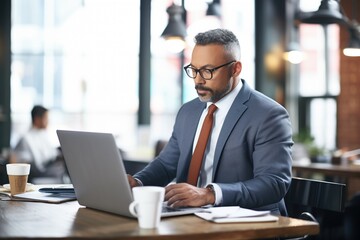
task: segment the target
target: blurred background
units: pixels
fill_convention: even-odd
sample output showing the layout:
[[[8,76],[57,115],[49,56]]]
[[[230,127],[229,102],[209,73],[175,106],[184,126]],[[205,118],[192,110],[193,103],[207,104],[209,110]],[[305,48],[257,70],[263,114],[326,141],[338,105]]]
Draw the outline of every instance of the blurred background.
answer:
[[[52,146],[56,148],[59,144],[55,130],[60,129],[106,132],[114,134],[128,173],[133,173],[143,168],[159,151],[171,134],[177,111],[183,103],[196,97],[193,81],[184,74],[183,67],[190,62],[194,36],[200,32],[219,27],[230,29],[237,35],[241,45],[243,70],[241,76],[252,87],[277,101],[287,109],[291,119],[295,144],[293,148],[293,176],[332,181],[346,184],[346,193],[329,195],[322,203],[332,203],[339,199],[340,212],[329,211],[315,214],[321,226],[320,239],[359,239],[360,187],[360,0],[16,0],[1,0],[0,5],[0,184],[6,183],[7,177],[3,165],[12,160],[13,150],[21,137],[28,132],[31,126],[30,112],[34,105],[42,105],[48,109],[48,132]],[[315,195],[319,196],[319,189],[315,189]],[[61,181],[70,180],[62,177]]]
[[[243,78],[253,87],[284,105],[291,115],[295,140],[302,142],[310,142],[318,151],[331,152],[341,149],[353,150],[360,147],[359,95],[360,81],[360,58],[344,56],[343,49],[348,46],[351,37],[348,23],[353,23],[357,38],[360,7],[356,0],[341,0],[339,11],[347,22],[323,22],[307,23],[307,13],[317,11],[322,0],[195,0],[130,0],[5,0],[0,2],[0,69],[0,150],[5,155],[17,142],[22,134],[29,129],[31,108],[37,103],[49,108],[49,128],[54,144],[58,144],[55,129],[65,129],[110,132],[116,136],[119,147],[135,158],[146,158],[152,155],[156,141],[169,138],[177,111],[184,102],[196,97],[192,80],[183,74],[183,66],[189,63],[195,34],[213,28],[222,27],[230,29],[238,36],[242,48]],[[185,26],[182,46],[173,49],[163,32],[171,16],[171,7],[180,7],[179,18]],[[289,50],[298,50],[298,58],[294,60],[288,56]]]

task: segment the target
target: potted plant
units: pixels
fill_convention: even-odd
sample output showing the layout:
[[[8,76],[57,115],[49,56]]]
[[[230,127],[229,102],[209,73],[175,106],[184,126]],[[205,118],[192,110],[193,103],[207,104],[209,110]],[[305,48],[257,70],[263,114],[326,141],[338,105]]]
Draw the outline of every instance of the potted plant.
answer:
[[[309,130],[303,130],[293,136],[294,142],[303,145],[309,158],[310,158],[311,162],[325,162],[329,160],[329,157],[327,156],[325,148],[317,146],[314,140],[314,138],[311,134]]]

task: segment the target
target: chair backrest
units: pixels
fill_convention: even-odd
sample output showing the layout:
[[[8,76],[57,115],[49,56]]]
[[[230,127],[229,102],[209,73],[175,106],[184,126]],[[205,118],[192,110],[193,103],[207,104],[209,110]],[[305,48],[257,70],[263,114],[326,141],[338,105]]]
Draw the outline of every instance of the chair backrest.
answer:
[[[360,223],[360,191],[354,195],[348,202],[345,208],[344,227],[344,236],[346,240],[360,239],[360,227],[359,229]]]
[[[291,207],[288,205],[295,205],[330,211],[339,212],[343,212],[345,207],[346,195],[346,184],[318,180],[301,178],[293,177],[289,190],[285,197],[285,201],[288,207]]]
[[[157,157],[160,153],[164,147],[165,147],[168,142],[167,140],[158,140],[155,145],[154,157]]]
[[[132,160],[123,159],[124,166],[127,174],[133,175],[138,172],[145,168],[149,163],[149,162],[142,161]]]

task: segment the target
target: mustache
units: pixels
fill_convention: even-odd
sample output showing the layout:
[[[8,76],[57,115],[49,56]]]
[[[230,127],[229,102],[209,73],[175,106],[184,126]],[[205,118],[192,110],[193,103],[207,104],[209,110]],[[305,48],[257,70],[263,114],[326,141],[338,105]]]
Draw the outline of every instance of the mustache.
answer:
[[[212,92],[212,89],[206,87],[202,85],[195,85],[195,89],[198,90],[203,90]]]

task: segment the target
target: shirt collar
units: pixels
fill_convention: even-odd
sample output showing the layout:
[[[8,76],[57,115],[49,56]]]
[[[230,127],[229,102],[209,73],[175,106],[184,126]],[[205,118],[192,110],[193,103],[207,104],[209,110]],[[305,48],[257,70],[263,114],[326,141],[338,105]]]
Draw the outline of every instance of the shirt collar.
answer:
[[[214,104],[220,109],[223,108],[230,108],[230,107],[238,94],[240,91],[243,85],[242,81],[240,80],[236,87],[230,92]],[[214,103],[212,102],[208,102],[207,104],[207,108],[212,104]]]

